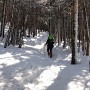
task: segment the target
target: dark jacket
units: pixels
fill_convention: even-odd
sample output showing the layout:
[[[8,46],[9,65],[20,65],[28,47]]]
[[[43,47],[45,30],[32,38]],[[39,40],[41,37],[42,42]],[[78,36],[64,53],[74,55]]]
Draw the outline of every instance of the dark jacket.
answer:
[[[53,48],[54,44],[53,46],[54,43],[54,40],[52,39],[47,39],[46,44],[48,48]]]

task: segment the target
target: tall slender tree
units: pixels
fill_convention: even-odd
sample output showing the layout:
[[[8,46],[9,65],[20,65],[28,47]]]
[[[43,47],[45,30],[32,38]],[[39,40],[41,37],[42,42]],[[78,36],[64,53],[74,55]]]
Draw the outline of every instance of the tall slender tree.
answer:
[[[3,6],[2,11],[2,15],[1,19],[2,17],[1,22],[1,27],[0,36],[4,37],[4,33],[5,25],[6,16],[6,12],[7,0],[3,0]]]
[[[77,38],[78,24],[78,0],[73,0],[73,26],[72,39],[72,57],[71,64],[76,64],[77,62],[77,53],[76,55],[77,51]]]

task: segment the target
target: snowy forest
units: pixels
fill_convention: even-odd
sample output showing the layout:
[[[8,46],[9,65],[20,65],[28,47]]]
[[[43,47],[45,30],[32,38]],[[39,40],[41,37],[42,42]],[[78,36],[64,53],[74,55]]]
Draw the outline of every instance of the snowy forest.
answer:
[[[30,41],[30,44],[33,45],[32,41],[29,40],[33,39],[32,40],[42,34],[43,35],[36,45],[41,42],[44,43],[42,47],[43,49],[46,41],[46,40],[43,39],[48,37],[49,34],[54,36],[55,45],[56,43],[58,47],[54,47],[54,50],[56,50],[57,54],[54,59],[58,61],[58,55],[60,54],[59,60],[60,58],[60,61],[65,53],[64,52],[64,51],[68,45],[70,52],[67,54],[71,53],[70,62],[70,64],[72,64],[76,65],[81,62],[78,62],[78,54],[79,56],[82,52],[82,59],[85,60],[87,56],[88,58],[90,55],[90,0],[0,0],[0,44],[1,51],[0,55],[2,55],[4,51],[10,52],[14,50],[9,51],[10,47],[17,50],[19,50],[14,47],[17,47],[21,50],[17,51],[23,53],[24,48],[25,50],[25,44],[27,49],[26,40]],[[43,87],[40,88],[38,83],[39,83],[39,80],[36,81],[35,78],[37,78],[42,71],[47,75],[43,70],[46,68],[38,68],[34,66],[34,64],[36,65],[40,62],[44,63],[43,61],[33,61],[34,59],[37,60],[37,58],[34,54],[32,62],[27,59],[28,63],[25,67],[23,63],[20,68],[18,64],[19,70],[16,70],[18,68],[14,66],[5,69],[4,76],[6,73],[6,78],[7,76],[9,81],[9,73],[13,75],[10,77],[15,79],[11,79],[15,84],[15,85],[10,82],[12,81],[10,81],[0,83],[1,90],[90,90],[90,81],[89,83],[90,77],[90,73],[84,68],[87,72],[88,76],[87,81],[85,77],[84,81],[80,82],[80,86],[81,85],[87,85],[82,89],[83,86],[81,88],[75,89],[74,88],[70,89],[65,89],[63,85],[65,85],[65,80],[61,86],[63,88],[45,89],[50,85],[45,85],[45,81],[44,83],[43,79],[40,81],[43,81],[43,85],[39,84]],[[49,72],[49,70],[53,70],[53,68],[56,70],[55,73],[51,72],[53,76],[52,75],[51,79],[48,76],[47,80],[53,80],[56,76],[57,72],[59,72],[59,68],[57,65],[57,67],[51,66],[47,72]],[[49,65],[46,62],[50,63],[53,61],[47,61],[49,60],[53,60],[53,56],[52,59],[51,59],[45,56],[45,51],[43,51],[44,52],[44,56],[43,56],[42,51],[42,48],[38,55],[40,56],[40,55],[45,58],[45,64]],[[30,83],[34,83],[35,81],[35,84],[30,84],[30,85],[23,88],[22,84],[27,84],[25,83],[29,82],[27,78],[31,80]],[[29,64],[32,69],[32,71],[29,73],[23,70],[29,68]],[[75,69],[75,67],[70,66],[68,69],[67,67],[68,70],[72,67],[71,74],[72,77]],[[74,79],[77,83],[78,86],[78,84],[77,80],[81,78],[77,75]],[[0,63],[0,69],[5,66],[8,61],[5,64],[1,65],[1,60]],[[80,73],[80,75],[84,78],[83,74],[84,75],[86,75],[86,74],[82,69],[83,75]],[[24,56],[20,56],[20,60],[25,63],[21,58],[22,57],[26,60]],[[40,75],[39,79],[44,78],[45,79],[44,75],[42,73],[42,77]],[[60,69],[65,69],[64,65],[62,65],[61,67],[60,65]],[[36,47],[31,50],[32,51],[36,50],[35,49],[39,50],[39,46],[37,49]],[[84,65],[82,62],[82,66],[88,67],[87,63]],[[23,78],[24,78],[21,85],[21,74]],[[79,69],[78,70],[77,67],[75,72],[81,70],[81,66]],[[1,70],[0,73],[0,80],[2,80],[1,74]],[[30,49],[28,49],[30,50],[25,52],[27,52],[31,54]],[[62,45],[62,49],[59,49],[60,45]],[[9,83],[9,85],[5,86],[3,85],[7,85],[4,83]],[[10,68],[14,68],[15,71],[11,72],[13,69]],[[20,79],[20,83],[17,84],[17,80],[18,82]],[[11,71],[7,73],[7,70],[11,70]],[[25,76],[26,75],[22,72],[26,73],[27,79]],[[12,76],[14,75],[13,74],[14,73],[17,77]],[[33,77],[30,78],[29,74]],[[30,55],[26,54],[24,55],[28,56]],[[61,76],[59,76],[58,79],[59,80]],[[83,59],[84,55],[86,57]],[[41,60],[42,59],[38,57],[38,59],[40,59]],[[35,68],[34,72],[33,74],[33,68],[34,70]],[[20,73],[20,69],[22,73],[23,74]],[[53,50],[54,54],[56,53]],[[48,32],[48,34],[44,34]],[[36,85],[36,87],[34,86],[32,85]],[[70,77],[68,74],[69,78],[71,78]],[[68,82],[71,81],[70,79]],[[60,80],[59,83],[61,83]],[[71,83],[72,87],[74,84],[72,85]],[[43,67],[45,66],[44,64]],[[21,68],[23,65],[22,69]],[[65,71],[68,72],[67,70]],[[64,75],[66,74],[65,72]],[[63,73],[62,76],[63,78]]]
[[[39,32],[43,31],[47,31],[54,36],[56,42],[57,41],[59,46],[62,41],[63,41],[63,48],[64,48],[68,45],[69,45],[72,51],[72,63],[75,64],[76,62],[76,53],[79,52],[81,45],[82,47],[83,54],[88,56],[90,53],[90,9],[89,4],[90,6],[90,1],[88,0],[0,0],[0,20],[1,24],[0,31],[0,37],[4,38],[6,38],[5,45],[4,43],[4,48],[5,48],[11,44],[14,45],[19,45],[19,48],[21,48],[23,44],[23,37],[30,37],[30,35],[36,36],[38,32],[37,33],[37,29]],[[9,27],[9,28],[6,32],[5,30],[5,26],[8,25]],[[78,46],[78,51],[77,49]]]

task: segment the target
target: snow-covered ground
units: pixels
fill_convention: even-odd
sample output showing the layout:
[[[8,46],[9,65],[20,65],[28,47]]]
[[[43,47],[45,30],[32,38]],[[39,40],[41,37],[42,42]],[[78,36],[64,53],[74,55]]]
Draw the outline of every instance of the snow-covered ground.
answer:
[[[25,43],[22,48],[12,47],[14,46],[8,46],[7,48],[3,48],[3,40],[0,44],[0,90],[90,90],[90,80],[89,63],[90,57],[83,56],[82,53],[78,54],[78,61],[80,61],[79,64],[73,65],[71,65],[71,56],[70,49],[66,48],[67,49],[62,49],[61,45],[60,47],[56,46],[53,48],[53,57],[51,58],[50,59],[47,55],[46,48],[43,47],[45,42],[47,38],[47,33],[41,33],[41,34],[34,38],[27,39],[23,39],[25,40]]]

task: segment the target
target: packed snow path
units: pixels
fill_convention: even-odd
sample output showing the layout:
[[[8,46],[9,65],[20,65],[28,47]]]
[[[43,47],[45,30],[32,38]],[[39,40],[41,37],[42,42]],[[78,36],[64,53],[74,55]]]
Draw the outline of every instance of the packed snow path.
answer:
[[[43,48],[45,42],[47,38],[47,33],[40,33],[37,37],[28,39],[24,39],[25,43],[23,47],[21,48],[10,46],[6,48],[3,48],[3,43],[0,43],[0,82],[0,90],[90,90],[90,75],[88,61],[89,63],[90,58],[82,55],[82,53],[80,54],[78,54],[78,61],[80,61],[80,64],[72,65],[71,64],[71,56],[70,49],[66,48],[67,49],[62,49],[61,45],[60,47],[56,46],[56,44],[53,50],[53,58],[48,58],[47,53],[45,48]]]

